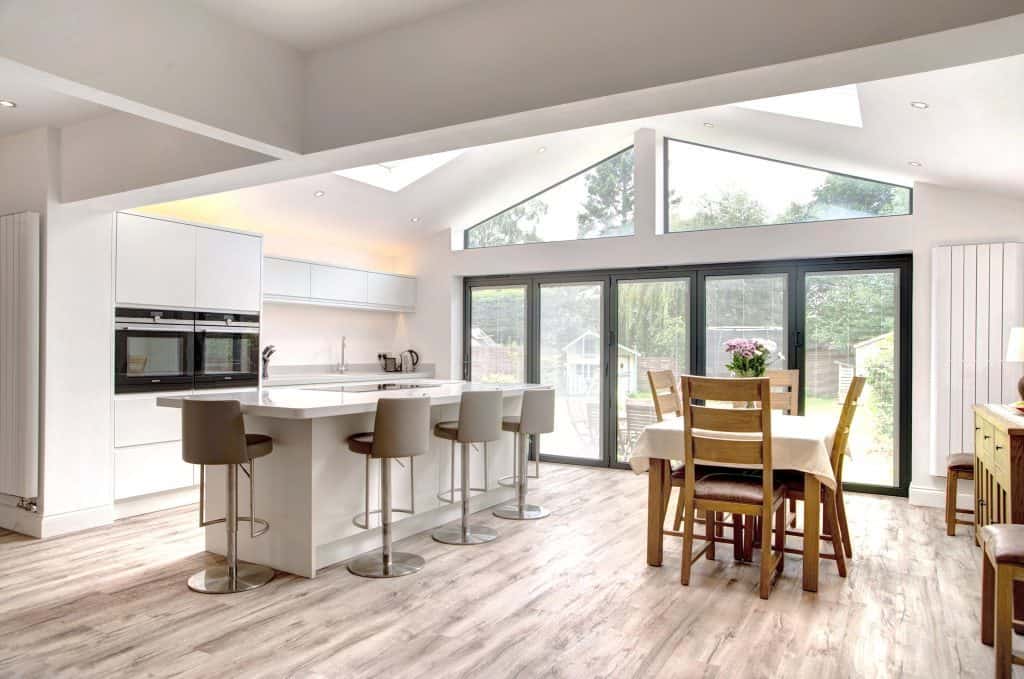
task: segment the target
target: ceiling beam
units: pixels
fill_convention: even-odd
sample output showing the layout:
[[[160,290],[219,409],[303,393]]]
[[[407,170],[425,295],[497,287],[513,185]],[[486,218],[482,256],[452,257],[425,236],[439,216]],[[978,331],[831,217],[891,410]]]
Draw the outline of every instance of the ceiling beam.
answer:
[[[202,10],[195,3],[170,0],[90,0],[86,2],[0,0],[0,57],[44,87],[128,113],[277,158],[293,157],[302,152],[303,132],[304,64],[302,54]]]

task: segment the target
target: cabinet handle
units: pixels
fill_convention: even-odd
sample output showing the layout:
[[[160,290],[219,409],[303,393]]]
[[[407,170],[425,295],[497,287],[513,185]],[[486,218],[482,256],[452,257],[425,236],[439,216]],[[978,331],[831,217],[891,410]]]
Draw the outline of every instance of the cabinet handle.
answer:
[[[997,445],[995,446],[995,450],[1002,450],[1004,447],[1005,446]]]
[[[981,427],[977,426],[973,429],[977,432],[978,431],[980,431]]]
[[[983,435],[983,439],[986,440],[988,440],[992,437],[988,435]]]

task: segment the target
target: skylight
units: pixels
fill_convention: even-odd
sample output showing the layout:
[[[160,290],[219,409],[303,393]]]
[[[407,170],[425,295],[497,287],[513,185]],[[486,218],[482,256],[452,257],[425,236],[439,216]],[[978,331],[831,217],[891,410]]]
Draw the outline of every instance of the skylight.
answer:
[[[755,100],[735,104],[736,107],[854,127],[863,127],[857,85],[848,85]]]
[[[394,161],[335,171],[337,175],[390,191],[397,192],[433,172],[462,154],[466,149],[455,150]]]

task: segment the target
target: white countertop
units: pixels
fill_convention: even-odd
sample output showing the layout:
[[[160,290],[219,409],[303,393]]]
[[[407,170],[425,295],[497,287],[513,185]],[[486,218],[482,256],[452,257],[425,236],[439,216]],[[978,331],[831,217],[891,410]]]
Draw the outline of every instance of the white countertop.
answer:
[[[286,374],[273,375],[273,369],[271,376],[263,381],[264,388],[321,384],[346,384],[358,382],[395,382],[399,381],[432,379],[434,375],[433,371],[395,372],[348,372],[344,373],[334,372]]]
[[[400,397],[431,396],[431,406],[437,406],[458,404],[464,391],[485,390],[501,390],[507,398],[520,396],[524,390],[540,386],[525,384],[499,385],[430,379],[418,380],[417,384],[430,384],[430,388],[372,392],[355,392],[323,391],[312,388],[281,387],[265,388],[259,392],[219,392],[215,394],[180,395],[158,397],[157,402],[159,406],[180,408],[184,399],[201,400],[231,399],[240,401],[243,414],[283,419],[308,419],[370,413],[375,412],[377,401],[382,397],[393,398]],[[395,379],[386,379],[378,381],[391,382]]]

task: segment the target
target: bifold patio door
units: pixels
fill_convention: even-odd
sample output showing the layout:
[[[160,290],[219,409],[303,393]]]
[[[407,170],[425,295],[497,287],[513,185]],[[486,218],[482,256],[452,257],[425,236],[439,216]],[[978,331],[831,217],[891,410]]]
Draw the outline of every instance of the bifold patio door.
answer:
[[[466,280],[464,346],[465,378],[480,382],[541,382],[556,387],[556,431],[542,436],[538,446],[542,460],[626,467],[640,433],[655,418],[647,376],[649,370],[728,376],[723,342],[734,337],[759,337],[775,344],[772,367],[801,370],[800,414],[820,420],[823,427],[834,425],[852,375],[866,376],[867,387],[856,416],[844,477],[847,487],[874,492],[905,494],[909,485],[910,461],[910,313],[911,261],[909,256],[891,256],[546,274],[521,277],[481,277]]]

